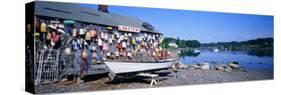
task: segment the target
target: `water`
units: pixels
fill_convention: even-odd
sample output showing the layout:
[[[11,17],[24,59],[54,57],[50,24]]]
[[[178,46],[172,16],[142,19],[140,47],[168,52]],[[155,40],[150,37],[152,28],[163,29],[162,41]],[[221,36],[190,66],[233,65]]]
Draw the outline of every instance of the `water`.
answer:
[[[239,52],[228,52],[230,51],[224,52],[215,52],[205,51],[198,54],[192,54],[192,56],[190,56],[186,55],[181,57],[181,62],[185,63],[186,64],[190,64],[200,62],[211,62],[211,63],[215,62],[218,64],[225,64],[229,62],[236,61],[240,63],[240,65],[248,69],[266,70],[273,70],[273,57],[271,56],[262,56],[248,55],[247,53]]]

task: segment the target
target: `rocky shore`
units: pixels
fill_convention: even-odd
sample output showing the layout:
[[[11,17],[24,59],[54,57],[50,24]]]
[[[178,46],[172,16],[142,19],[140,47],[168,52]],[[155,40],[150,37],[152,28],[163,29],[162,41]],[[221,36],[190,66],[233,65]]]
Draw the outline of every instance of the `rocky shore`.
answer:
[[[240,71],[240,70],[228,72],[223,71],[216,69],[195,69],[185,68],[183,69],[178,69],[176,73],[172,72],[168,70],[159,72],[159,77],[158,84],[153,86],[154,87],[176,86],[183,85],[189,85],[204,84],[217,83],[234,82],[245,81],[260,80],[264,80],[273,79],[273,71],[258,70],[254,70]],[[82,83],[76,83],[73,81],[64,81],[62,82],[45,85],[41,85],[36,87],[36,92],[39,93],[58,93],[67,92],[88,91],[111,90],[120,89],[146,88],[150,88],[150,82],[142,79],[143,78],[137,77],[127,79],[123,79],[116,82],[112,82],[107,76],[106,73],[105,75],[101,75],[89,76],[85,77],[84,82]]]

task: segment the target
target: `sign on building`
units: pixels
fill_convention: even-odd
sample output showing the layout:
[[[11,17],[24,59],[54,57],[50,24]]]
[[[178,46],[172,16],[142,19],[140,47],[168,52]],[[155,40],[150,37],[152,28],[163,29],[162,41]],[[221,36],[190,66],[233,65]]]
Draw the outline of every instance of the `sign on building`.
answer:
[[[126,26],[122,25],[118,25],[118,30],[122,31],[133,32],[140,32],[140,28],[136,27]]]

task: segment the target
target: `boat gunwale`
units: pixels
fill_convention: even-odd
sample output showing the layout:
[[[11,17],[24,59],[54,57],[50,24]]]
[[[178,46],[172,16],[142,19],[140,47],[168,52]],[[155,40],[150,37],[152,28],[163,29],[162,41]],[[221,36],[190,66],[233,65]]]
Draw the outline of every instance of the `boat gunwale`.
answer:
[[[156,61],[104,61],[104,63],[109,62],[115,62],[118,63],[116,62],[125,63],[156,63],[154,64],[160,63],[173,62],[179,61],[177,59],[173,59],[171,60],[164,60],[160,61],[162,60]]]
[[[123,75],[134,74],[147,72],[156,71],[165,70],[170,68],[171,67],[168,67],[164,68],[160,68],[147,70],[138,71],[130,72],[114,73],[115,74],[118,76],[122,75],[121,76]]]

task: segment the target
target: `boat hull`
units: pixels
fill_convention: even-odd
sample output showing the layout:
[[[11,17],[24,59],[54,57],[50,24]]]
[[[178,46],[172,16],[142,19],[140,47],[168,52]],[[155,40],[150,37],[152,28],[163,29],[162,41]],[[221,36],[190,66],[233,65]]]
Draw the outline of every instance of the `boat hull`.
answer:
[[[167,62],[151,63],[141,63],[125,62],[105,62],[105,63],[109,70],[109,77],[113,80],[115,76],[119,74],[134,73],[142,72],[153,71],[161,70],[170,68],[172,65],[176,63],[176,61],[167,61]]]

